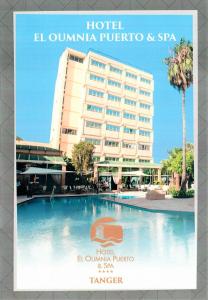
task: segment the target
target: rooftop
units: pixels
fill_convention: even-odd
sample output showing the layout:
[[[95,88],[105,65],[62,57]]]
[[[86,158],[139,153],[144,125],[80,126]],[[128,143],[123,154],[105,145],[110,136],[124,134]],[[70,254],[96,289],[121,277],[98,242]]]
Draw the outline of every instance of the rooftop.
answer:
[[[46,151],[49,152],[47,151],[51,152],[50,151],[59,153],[61,151],[59,150],[54,148],[42,146],[28,145],[17,144],[16,147],[17,150],[25,150],[32,151],[30,150],[35,151]]]
[[[22,153],[18,153],[17,152],[16,157],[17,162],[29,162],[36,163],[57,164],[66,165],[65,161],[64,161],[63,157],[59,156],[52,156],[46,155],[32,154]]]

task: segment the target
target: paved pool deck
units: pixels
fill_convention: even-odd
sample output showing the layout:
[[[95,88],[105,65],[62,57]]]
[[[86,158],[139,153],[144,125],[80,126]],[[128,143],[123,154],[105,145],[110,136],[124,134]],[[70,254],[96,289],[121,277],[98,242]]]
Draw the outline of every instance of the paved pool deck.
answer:
[[[116,196],[114,201],[113,199],[109,197],[105,197],[106,200],[113,201],[116,203],[128,205],[145,209],[155,211],[170,211],[189,212],[193,212],[195,211],[194,202],[194,198],[185,198],[181,199],[171,198],[166,196],[166,199],[162,200],[148,200],[144,197],[127,199],[123,199]]]
[[[116,193],[98,193],[102,195],[104,199],[120,204],[128,205],[129,206],[141,208],[149,210],[158,211],[170,211],[191,212],[195,212],[195,207],[194,198],[185,198],[181,199],[171,198],[170,195],[166,195],[166,198],[163,200],[148,200],[145,198],[146,192],[124,192],[118,194],[118,197]],[[35,195],[29,198],[25,196],[17,196],[17,204],[37,198],[50,197],[50,195]],[[62,197],[73,196],[74,198],[87,195],[98,195],[94,193],[76,194],[58,194],[54,197]],[[121,197],[122,195],[128,196],[132,196],[135,198],[123,199]],[[109,194],[111,194],[110,198]]]

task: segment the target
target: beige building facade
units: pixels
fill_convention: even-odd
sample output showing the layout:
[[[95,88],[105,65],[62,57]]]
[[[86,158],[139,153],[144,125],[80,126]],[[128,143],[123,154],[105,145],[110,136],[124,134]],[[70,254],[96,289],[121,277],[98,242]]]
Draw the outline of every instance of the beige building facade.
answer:
[[[135,166],[140,167],[154,164],[153,159],[153,142],[154,138],[153,129],[153,122],[154,108],[153,103],[154,81],[152,74],[143,71],[97,52],[90,51],[86,54],[72,49],[66,49],[60,57],[59,65],[55,89],[50,141],[52,147],[59,149],[65,153],[70,157],[73,149],[73,145],[81,141],[89,141],[95,145],[94,158],[97,164],[106,162],[115,165]]]

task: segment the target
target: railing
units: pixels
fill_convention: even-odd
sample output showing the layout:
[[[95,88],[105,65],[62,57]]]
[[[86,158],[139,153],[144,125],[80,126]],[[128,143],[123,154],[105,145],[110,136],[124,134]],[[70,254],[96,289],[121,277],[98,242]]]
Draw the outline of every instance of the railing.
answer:
[[[50,196],[50,202],[53,209],[54,198],[54,195],[56,187],[54,184],[51,195]]]

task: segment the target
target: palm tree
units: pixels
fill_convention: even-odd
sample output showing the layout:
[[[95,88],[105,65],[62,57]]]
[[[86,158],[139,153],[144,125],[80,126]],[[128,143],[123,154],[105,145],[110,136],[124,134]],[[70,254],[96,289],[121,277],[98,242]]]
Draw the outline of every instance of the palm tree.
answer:
[[[186,91],[189,86],[193,83],[193,48],[192,44],[184,39],[181,39],[179,44],[175,45],[172,56],[165,58],[165,62],[168,66],[168,79],[171,85],[179,91],[182,95],[182,120],[183,152],[182,171],[181,190],[186,190],[186,183],[187,179],[186,174],[186,118],[185,107]]]

